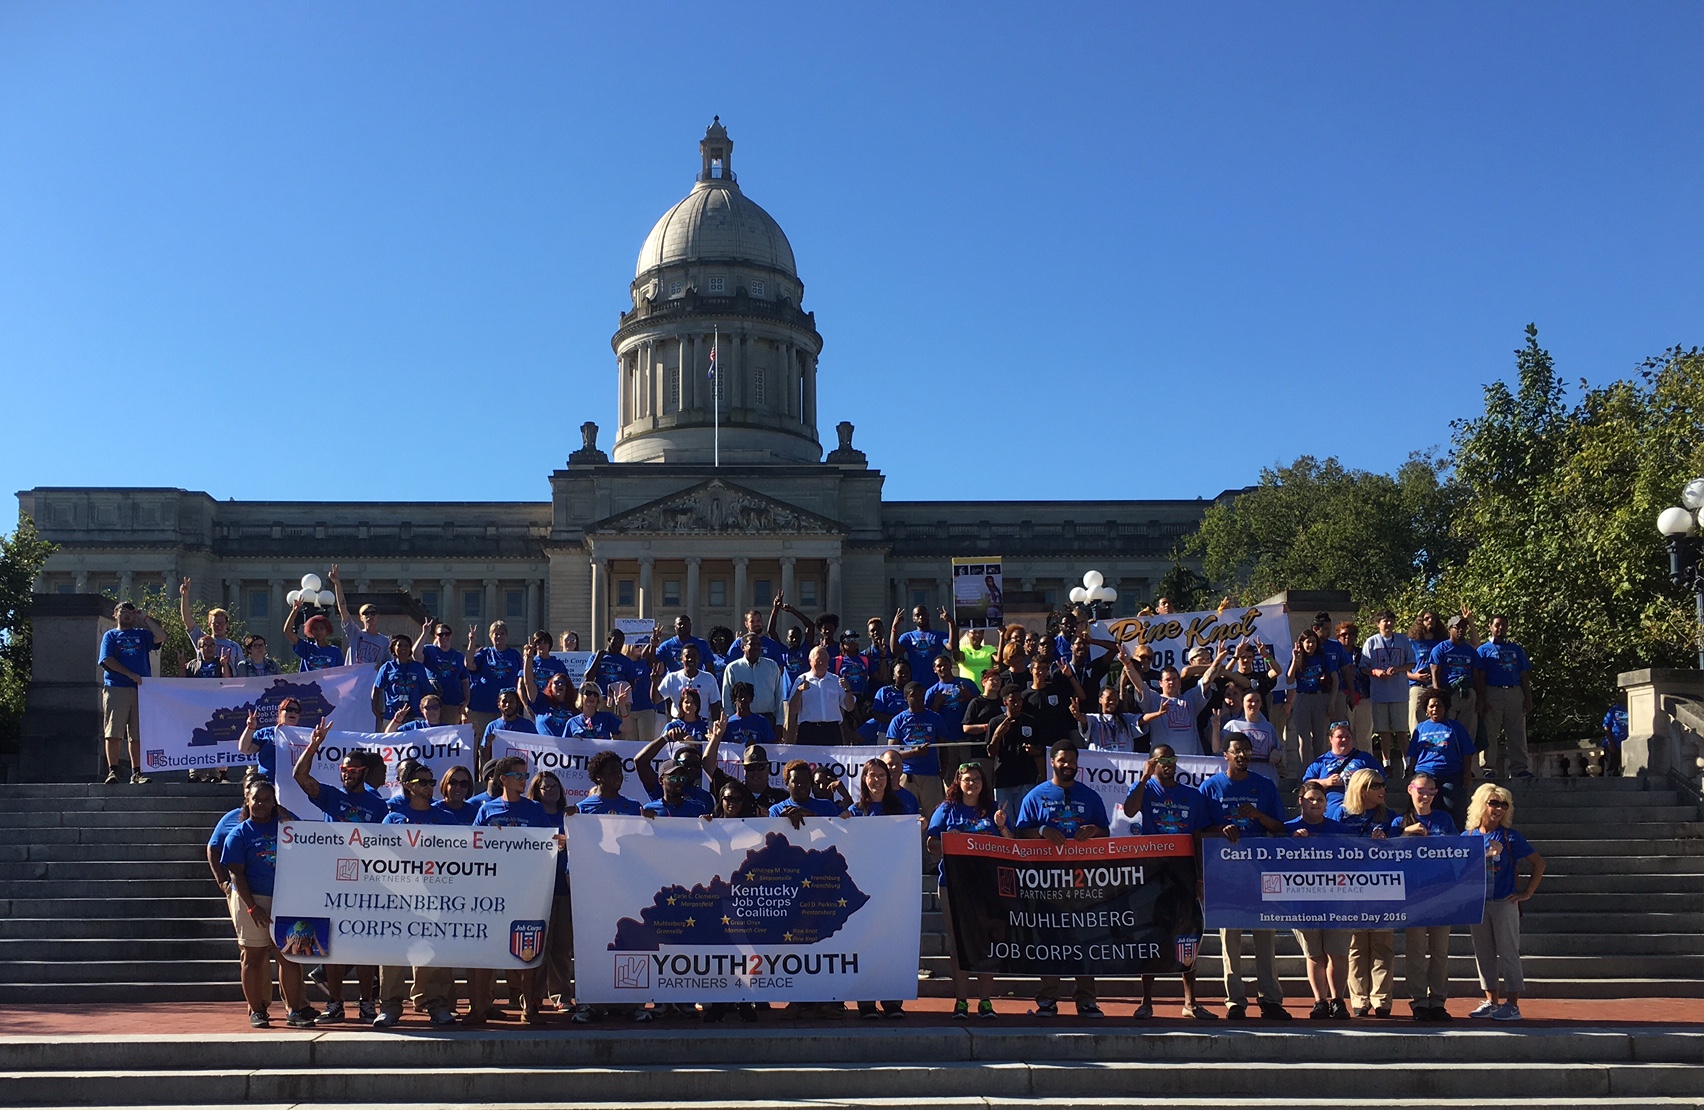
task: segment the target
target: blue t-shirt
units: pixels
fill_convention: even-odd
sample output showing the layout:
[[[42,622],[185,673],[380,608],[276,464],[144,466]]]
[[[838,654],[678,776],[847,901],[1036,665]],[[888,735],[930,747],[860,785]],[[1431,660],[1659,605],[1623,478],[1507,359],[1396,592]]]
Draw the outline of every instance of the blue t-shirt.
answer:
[[[914,793],[902,786],[894,786],[891,791],[901,805],[904,815],[920,815],[921,809],[920,802]]]
[[[1611,750],[1618,750],[1627,738],[1629,729],[1628,709],[1621,706],[1614,706],[1605,714],[1602,725],[1605,736],[1605,747]]]
[[[539,802],[522,797],[513,803],[500,798],[486,801],[473,821],[475,827],[508,827],[559,828],[559,819],[550,815]]]
[[[876,717],[893,718],[906,711],[908,705],[902,690],[895,686],[890,685],[879,688],[872,701],[873,713]]]
[[[705,813],[715,812],[715,800],[713,795],[703,787],[701,782],[687,784],[683,790],[683,796],[702,805]],[[662,788],[660,781],[655,788],[645,787],[649,800],[656,801],[663,797]]]
[[[649,812],[659,817],[699,818],[707,815],[713,810],[701,799],[686,793],[678,805],[671,805],[661,798],[649,801],[639,808],[644,812]]]
[[[498,697],[505,690],[514,691],[522,668],[521,654],[515,648],[506,648],[500,652],[488,646],[475,651],[474,658],[478,665],[477,671],[470,668],[470,690],[467,707],[474,712],[498,713]]]
[[[1441,644],[1448,643],[1447,638],[1443,640],[1420,638],[1410,640],[1413,649],[1416,663],[1414,670],[1429,672],[1426,680],[1417,682],[1412,679],[1409,680],[1409,686],[1419,688],[1430,687],[1429,669],[1435,649]]]
[[[1102,799],[1093,789],[1079,782],[1072,783],[1069,788],[1062,788],[1049,781],[1030,789],[1021,803],[1015,828],[1022,829],[1056,828],[1068,838],[1073,837],[1081,826],[1096,826],[1106,831],[1110,826]]]
[[[186,677],[197,678],[222,678],[221,659],[217,657],[211,661],[201,660],[198,656],[187,669]]]
[[[1341,785],[1326,787],[1328,794],[1328,815],[1335,817],[1334,807],[1339,806],[1348,781],[1357,770],[1370,769],[1383,775],[1384,771],[1382,764],[1373,756],[1358,749],[1353,749],[1346,756],[1338,756],[1329,752],[1309,764],[1303,774],[1303,781],[1317,780],[1322,782],[1334,774],[1341,775]]]
[[[842,811],[837,803],[831,800],[812,797],[802,803],[794,802],[790,799],[773,804],[768,811],[770,817],[782,817],[789,808],[802,808],[809,814],[821,817],[837,817]]]
[[[784,668],[786,646],[779,641],[766,635],[760,635],[760,646],[762,654]]]
[[[1215,774],[1202,784],[1199,791],[1212,805],[1212,820],[1218,824],[1233,823],[1244,837],[1267,835],[1265,826],[1253,817],[1238,817],[1237,812],[1244,803],[1252,803],[1261,813],[1280,822],[1285,818],[1285,812],[1276,781],[1251,771],[1240,782],[1232,779],[1227,771]]]
[[[1439,668],[1446,687],[1453,693],[1458,695],[1473,689],[1472,676],[1474,671],[1480,668],[1480,658],[1478,652],[1465,641],[1459,644],[1447,640],[1434,647],[1428,663]]]
[[[884,734],[884,729],[874,718],[867,720],[854,731],[864,744],[876,744],[881,740]]]
[[[300,670],[306,672],[316,671],[344,665],[344,655],[342,649],[332,644],[321,646],[306,637],[299,637],[295,643],[291,645],[292,651],[300,661]]]
[[[1296,691],[1303,693],[1315,693],[1323,691],[1327,671],[1336,672],[1330,666],[1329,657],[1323,653],[1302,656],[1302,667],[1293,684]]]
[[[423,663],[433,677],[433,685],[444,705],[463,705],[464,684],[469,678],[462,653],[452,649],[441,649],[431,644],[423,646],[420,654]]]
[[[593,815],[602,814],[637,816],[641,814],[642,807],[640,803],[623,795],[618,795],[613,799],[607,799],[592,793],[578,803],[577,808],[580,813]]]
[[[1206,828],[1212,823],[1213,805],[1201,791],[1179,782],[1169,789],[1162,787],[1157,778],[1150,778],[1141,785],[1140,807],[1133,823],[1146,835],[1189,834]]]
[[[422,664],[412,660],[404,665],[393,659],[379,667],[374,686],[380,693],[385,718],[392,716],[406,704],[414,712],[418,712],[420,699],[435,689],[432,673]]]
[[[993,818],[992,812],[985,814],[968,804],[943,801],[931,816],[926,833],[928,837],[939,838],[944,832],[998,834],[999,830]],[[938,867],[938,885],[943,887],[947,884],[944,856]]]
[[[887,732],[888,740],[898,740],[903,753],[905,749],[924,743],[933,744],[945,739],[946,725],[940,714],[928,709],[913,712],[908,709],[893,718]],[[932,746],[921,753],[903,758],[902,769],[906,775],[940,775],[939,753]]]
[[[921,680],[921,676],[933,675],[933,660],[945,652],[947,645],[947,634],[933,629],[914,628],[898,637],[898,644],[910,665],[914,680]]]
[[[1405,757],[1413,771],[1430,773],[1441,780],[1461,776],[1468,764],[1469,757],[1476,751],[1473,740],[1461,723],[1451,720],[1435,722],[1425,718],[1415,726]]]
[[[1324,817],[1318,824],[1307,824],[1300,815],[1285,822],[1285,828],[1289,834],[1293,836],[1297,830],[1305,829],[1308,836],[1343,835],[1345,831],[1342,825],[1337,821],[1329,817]]]
[[[537,734],[561,737],[569,736],[570,721],[579,714],[567,705],[554,706],[546,704],[535,709],[534,726]]]
[[[797,648],[783,646],[783,654],[780,662],[787,679],[786,688],[791,691],[793,681],[810,669],[809,656],[810,647],[802,643]]]
[[[707,739],[708,719],[700,715],[696,720],[688,721],[678,718],[672,718],[668,720],[663,730],[671,742],[676,743],[687,741],[703,742]]]
[[[530,719],[523,716],[519,716],[512,720],[506,720],[500,717],[488,724],[481,739],[484,746],[490,746],[493,742],[493,733],[497,731],[503,731],[528,734],[537,734],[538,730],[534,722]]]
[[[686,646],[693,645],[698,648],[701,663],[707,665],[713,654],[712,650],[708,642],[697,637],[689,636],[683,639],[677,635],[657,645],[655,657],[664,664],[665,673],[684,668],[681,656]]]
[[[615,714],[599,711],[588,719],[583,713],[572,716],[567,723],[567,735],[574,738],[596,740],[614,740],[622,727],[621,718]]]
[[[266,726],[256,730],[253,739],[257,747],[256,760],[260,769],[267,779],[276,782],[277,749],[275,743],[275,726]]]
[[[452,810],[440,799],[434,803],[434,808],[444,814],[447,819],[441,823],[446,824],[471,826],[477,817],[479,806],[470,802],[464,802],[460,808]]]
[[[832,671],[841,677],[843,684],[848,691],[860,696],[868,694],[870,686],[870,673],[864,658],[858,654],[842,654],[834,657],[831,667]]]
[[[1523,835],[1515,829],[1499,828],[1487,833],[1477,828],[1468,830],[1466,835],[1483,838],[1487,843],[1486,869],[1489,901],[1505,899],[1516,892],[1516,874],[1518,861],[1534,854],[1534,850]],[[1502,849],[1494,856],[1490,853],[1497,848]]]
[[[136,627],[129,629],[112,628],[106,631],[101,639],[99,660],[112,659],[141,677],[151,677],[150,652],[160,645],[148,627]],[[135,688],[136,683],[129,678],[102,668],[103,684],[109,687]]]
[[[425,810],[415,810],[405,803],[401,808],[392,808],[382,822],[386,824],[435,825],[458,825],[462,824],[456,815],[435,805]]]
[[[1499,644],[1488,640],[1477,649],[1481,668],[1484,672],[1486,685],[1490,687],[1515,687],[1520,685],[1522,675],[1532,667],[1522,647],[1511,640]]]
[[[628,659],[624,657],[626,668],[626,680],[631,688],[630,707],[631,712],[655,711],[655,705],[651,696],[651,685],[652,671],[651,664],[642,659]]]
[[[1322,652],[1332,675],[1340,677],[1342,668],[1354,665],[1356,661],[1355,653],[1334,638],[1326,638],[1321,643]]]
[[[1340,808],[1332,817],[1340,827],[1342,834],[1349,836],[1371,836],[1375,830],[1387,830],[1395,814],[1386,807],[1382,816],[1370,810],[1356,815]]]
[[[442,722],[438,725],[434,725],[422,717],[416,717],[399,725],[395,731],[399,733],[435,727],[441,727]]]
[[[363,787],[352,793],[332,785],[320,783],[317,797],[309,800],[325,815],[324,820],[331,822],[360,823],[381,823],[389,811],[386,799],[370,789]]]
[[[928,688],[925,698],[926,705],[934,706],[938,694],[941,699],[935,712],[939,713],[945,724],[944,739],[955,740],[963,738],[963,719],[970,701],[977,696],[977,691],[969,680],[955,677],[946,682],[937,682]]]
[[[1424,815],[1394,815],[1387,828],[1388,834],[1393,837],[1403,835],[1405,828],[1412,824],[1424,825],[1430,836],[1458,836],[1458,830],[1452,817],[1447,813],[1435,809],[1431,813]]]
[[[628,659],[625,655],[613,654],[606,651],[596,654],[587,672],[587,678],[598,685],[605,698],[609,697],[609,689],[615,682],[629,682],[629,663],[634,661]]]
[[[208,840],[208,847],[221,850],[230,833],[242,822],[242,807],[238,806],[224,814],[215,826]]]
[[[227,837],[221,850],[220,858],[225,867],[242,866],[245,870],[245,877],[252,894],[270,896],[274,893],[277,859],[278,821],[275,813],[274,819],[264,823],[257,823],[251,818],[240,823]]]
[[[759,714],[754,713],[750,715],[731,715],[724,719],[724,742],[743,749],[753,744],[766,745],[773,744],[775,740],[775,731],[768,719]]]

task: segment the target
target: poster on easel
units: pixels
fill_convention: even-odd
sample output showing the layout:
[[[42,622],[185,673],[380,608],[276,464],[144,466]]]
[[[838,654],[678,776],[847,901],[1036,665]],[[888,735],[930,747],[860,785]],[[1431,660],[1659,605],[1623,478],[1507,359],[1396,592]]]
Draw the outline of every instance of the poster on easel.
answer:
[[[952,558],[953,608],[955,622],[960,630],[997,628],[1002,625],[1004,617],[1002,563],[998,557]]]

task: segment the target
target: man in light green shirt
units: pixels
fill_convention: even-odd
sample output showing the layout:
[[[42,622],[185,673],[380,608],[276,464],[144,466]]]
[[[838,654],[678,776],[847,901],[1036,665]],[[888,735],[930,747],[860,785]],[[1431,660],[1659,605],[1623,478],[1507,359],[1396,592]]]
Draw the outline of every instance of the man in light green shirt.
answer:
[[[964,639],[961,640],[957,654],[957,675],[980,685],[982,675],[993,662],[996,651],[995,647],[984,644],[984,630],[978,628],[969,630]]]

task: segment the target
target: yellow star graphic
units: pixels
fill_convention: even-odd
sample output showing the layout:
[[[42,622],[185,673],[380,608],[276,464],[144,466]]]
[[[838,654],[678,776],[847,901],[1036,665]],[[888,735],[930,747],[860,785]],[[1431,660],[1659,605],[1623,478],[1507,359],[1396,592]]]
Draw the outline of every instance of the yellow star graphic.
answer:
[[[689,928],[695,926],[695,921],[693,917],[689,916],[684,921],[685,926]]]
[[[838,900],[838,906],[844,908],[848,904],[846,899],[842,898]]]
[[[811,881],[809,878],[801,880],[801,886],[808,889],[811,885]]]
[[[671,895],[667,899],[667,903],[672,906],[676,904],[676,897]]]
[[[793,932],[787,932],[783,934],[783,940],[790,943],[793,939]]]
[[[724,915],[721,920],[721,923],[725,926],[731,925],[731,917]]]

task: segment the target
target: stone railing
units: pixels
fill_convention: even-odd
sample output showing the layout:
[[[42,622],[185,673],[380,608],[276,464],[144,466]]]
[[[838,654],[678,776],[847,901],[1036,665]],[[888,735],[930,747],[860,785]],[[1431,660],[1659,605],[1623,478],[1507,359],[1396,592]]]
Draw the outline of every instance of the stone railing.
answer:
[[[1617,683],[1628,692],[1629,736],[1623,747],[1623,774],[1666,778],[1698,798],[1701,794],[1701,774],[1704,770],[1704,756],[1700,743],[1700,698],[1704,672],[1684,669],[1646,669],[1619,674]]]

